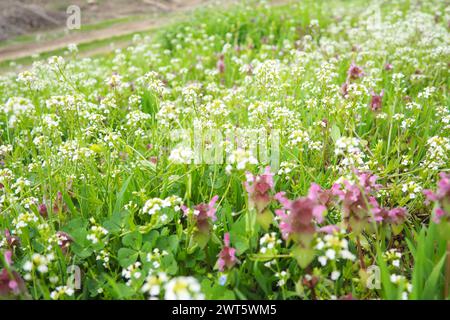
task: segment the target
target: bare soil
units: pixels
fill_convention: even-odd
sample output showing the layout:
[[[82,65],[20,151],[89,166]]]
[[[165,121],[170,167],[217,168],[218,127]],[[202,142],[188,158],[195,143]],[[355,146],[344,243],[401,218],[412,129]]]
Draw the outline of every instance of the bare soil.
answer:
[[[66,10],[71,5],[77,5],[81,10],[83,24],[90,24],[100,22],[104,20],[118,18],[138,14],[153,14],[171,10],[178,5],[187,1],[165,0],[0,0],[0,40],[5,40],[20,35],[38,32],[40,31],[64,27],[67,17]]]
[[[43,30],[64,30],[67,17],[66,10],[68,5],[75,4],[81,6],[82,22],[87,24],[98,23],[105,20],[136,15],[153,14],[154,18],[114,24],[108,27],[90,31],[71,31],[56,39],[41,41],[29,41],[0,47],[0,61],[16,59],[63,48],[72,43],[78,44],[107,39],[116,36],[124,35],[147,30],[166,24],[176,13],[186,12],[209,2],[208,0],[60,0],[24,0],[20,1],[10,0],[0,0],[0,38],[7,39],[14,34],[35,34]]]

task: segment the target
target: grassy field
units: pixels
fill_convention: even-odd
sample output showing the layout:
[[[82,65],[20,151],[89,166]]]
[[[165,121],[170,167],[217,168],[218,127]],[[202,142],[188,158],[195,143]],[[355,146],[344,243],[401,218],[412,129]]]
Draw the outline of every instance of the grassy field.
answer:
[[[448,57],[450,12],[444,1],[345,1],[307,1],[274,6],[252,0],[234,7],[197,10],[191,19],[158,29],[151,36],[136,34],[130,47],[91,58],[80,57],[86,48],[69,47],[65,56],[51,56],[19,74],[7,73],[0,78],[0,253],[0,298],[74,299],[449,299],[450,271],[450,125]]]

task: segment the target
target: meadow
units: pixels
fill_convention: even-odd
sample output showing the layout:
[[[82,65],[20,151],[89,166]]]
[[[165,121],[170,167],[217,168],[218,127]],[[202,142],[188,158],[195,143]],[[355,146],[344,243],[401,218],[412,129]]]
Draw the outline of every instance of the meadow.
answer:
[[[449,98],[450,8],[445,1],[433,0],[358,1],[304,1],[278,4],[255,0],[226,8],[216,7],[198,10],[190,20],[165,27],[150,36],[135,35],[132,46],[90,58],[82,58],[76,45],[69,46],[64,54],[36,62],[25,70],[0,75],[0,299],[446,299],[450,299],[450,117]]]

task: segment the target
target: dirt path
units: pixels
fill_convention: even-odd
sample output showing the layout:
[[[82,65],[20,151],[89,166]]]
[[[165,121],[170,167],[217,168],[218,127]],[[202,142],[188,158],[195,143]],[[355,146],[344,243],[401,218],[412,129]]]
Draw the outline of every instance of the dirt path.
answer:
[[[122,23],[113,25],[107,28],[89,31],[72,33],[57,39],[40,42],[33,42],[7,46],[0,49],[0,62],[10,60],[22,58],[42,53],[65,48],[71,43],[80,44],[103,40],[117,36],[121,36],[138,32],[149,30],[166,25],[183,14],[191,11],[212,1],[207,0],[179,0],[176,2],[171,2],[171,4],[164,5],[163,11],[167,13],[160,17],[145,20]],[[101,53],[108,50],[109,46],[103,46],[103,48],[98,48],[91,50],[94,54]],[[152,0],[145,0],[152,4]]]

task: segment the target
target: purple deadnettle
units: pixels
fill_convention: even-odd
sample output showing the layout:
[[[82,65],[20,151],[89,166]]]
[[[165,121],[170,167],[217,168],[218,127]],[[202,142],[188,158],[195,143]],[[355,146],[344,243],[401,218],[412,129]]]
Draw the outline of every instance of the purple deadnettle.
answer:
[[[355,80],[364,76],[364,73],[362,68],[358,66],[353,62],[352,62],[347,72],[347,75],[348,79]]]
[[[341,93],[344,98],[347,97],[348,93],[348,83],[346,82],[344,82],[341,87]]]
[[[64,202],[62,192],[58,191],[57,194],[57,196],[53,206],[53,212],[56,213],[63,212],[67,211],[67,206]]]
[[[377,176],[368,173],[360,172],[356,172],[358,179],[358,184],[354,184],[347,181],[343,182],[343,187],[339,184],[332,185],[332,193],[338,197],[342,204],[343,216],[344,221],[351,230],[358,234],[368,227],[371,222],[383,223],[382,222],[391,224],[400,232],[402,223],[406,220],[407,212],[405,208],[396,208],[390,209],[382,208],[373,195],[372,197],[373,192],[381,188],[381,185],[376,183]]]
[[[360,187],[362,187],[364,191],[368,194],[380,189],[383,186],[380,184],[375,183],[378,179],[377,175],[372,175],[371,173],[355,171],[355,173],[358,177]]]
[[[382,90],[379,95],[373,92],[371,94],[371,99],[370,104],[371,110],[375,112],[381,110],[382,106],[382,99],[384,94],[384,90]]]
[[[273,198],[272,193],[274,186],[273,175],[270,171],[270,167],[267,165],[263,174],[255,176],[250,173],[246,173],[247,181],[243,183],[248,194],[249,209],[255,209],[257,213],[256,218],[257,223],[264,229],[268,230],[273,221],[273,216],[272,212],[268,209],[269,205]]]
[[[48,216],[48,211],[47,206],[43,203],[39,205],[38,208],[39,213],[43,218],[47,218]]]
[[[197,229],[194,234],[194,238],[196,242],[201,246],[199,247],[204,247],[208,243],[210,236],[211,227],[213,222],[217,219],[215,214],[216,212],[215,204],[219,196],[215,195],[208,204],[202,203],[195,206],[193,211],[189,210],[185,205],[181,207],[185,215],[187,215],[189,219],[193,219]]]
[[[6,242],[8,246],[10,249],[14,249],[16,247],[20,245],[20,241],[19,237],[11,235],[10,231],[7,228],[5,231],[5,236]]]
[[[323,190],[318,184],[314,183],[312,183],[309,190],[308,197],[310,199],[316,202],[318,205],[316,208],[315,214],[315,218],[319,224],[323,222],[323,214],[322,214],[326,209],[326,208],[330,203],[332,198],[332,194],[331,190]]]
[[[220,272],[231,269],[237,262],[236,253],[236,249],[231,247],[230,246],[230,237],[229,233],[225,233],[224,238],[224,245],[218,256],[218,263],[217,261],[218,268]]]
[[[248,180],[244,183],[246,191],[248,192],[249,202],[250,207],[256,208],[257,212],[261,213],[267,208],[270,203],[272,199],[270,193],[273,189],[274,185],[273,179],[273,175],[270,171],[270,167],[266,167],[264,173],[258,176],[254,176],[248,172],[246,175]]]
[[[12,252],[9,250],[8,250],[4,252],[4,258],[7,265],[11,265],[12,263]]]
[[[217,69],[217,71],[221,74],[223,74],[225,71],[225,67],[224,56],[222,53],[219,57],[219,58],[216,65]]]
[[[216,194],[211,200],[208,204],[203,203],[195,206],[194,209],[194,216],[196,217],[197,225],[199,231],[205,233],[209,232],[210,226],[210,221],[214,222],[217,219],[215,213],[216,213],[216,209],[214,206],[218,199],[218,197]]]
[[[322,227],[317,231],[328,234],[332,234],[338,232],[339,232],[340,228],[336,225],[329,225]]]
[[[438,187],[436,193],[431,190],[424,190],[423,192],[427,198],[427,202],[437,202],[437,207],[434,214],[433,221],[438,224],[442,222],[442,221],[446,221],[450,222],[450,175],[443,172],[441,172],[439,176],[440,176],[440,180],[438,183]]]
[[[402,207],[398,207],[400,208],[394,208],[389,210],[386,219],[386,221],[393,224],[399,224],[403,223],[406,219],[408,213],[406,209]]]
[[[355,233],[359,234],[371,220],[374,215],[370,206],[369,203],[375,199],[361,190],[359,186],[344,180],[344,188],[341,188],[340,184],[333,185],[332,190],[333,194],[339,197],[342,205],[343,215],[343,220]]]
[[[56,233],[58,244],[64,254],[67,254],[69,246],[73,242],[73,238],[68,234],[62,231],[59,231]]]
[[[3,268],[0,272],[0,297],[7,298],[20,295],[21,293],[25,293],[26,289],[25,284],[19,273],[13,270],[8,270],[7,268]],[[5,263],[10,268],[12,264],[12,252],[8,250],[4,254]]]
[[[321,190],[318,185],[312,184],[308,197],[301,197],[293,201],[291,201],[285,198],[283,193],[278,193],[275,197],[284,208],[280,210],[276,210],[276,214],[280,217],[281,221],[279,225],[282,235],[285,240],[291,239],[304,247],[309,247],[311,241],[316,231],[316,222],[323,222],[323,214],[326,210],[326,206],[320,202],[319,189]]]
[[[407,217],[407,209],[400,207],[398,208],[388,209],[380,207],[378,203],[375,198],[371,197],[369,201],[372,207],[372,211],[374,214],[374,218],[376,222],[383,222],[395,225],[400,225],[404,223]]]
[[[25,291],[25,284],[23,280],[19,274],[15,271],[9,271],[5,268],[0,271],[0,297],[7,297],[16,296]]]

